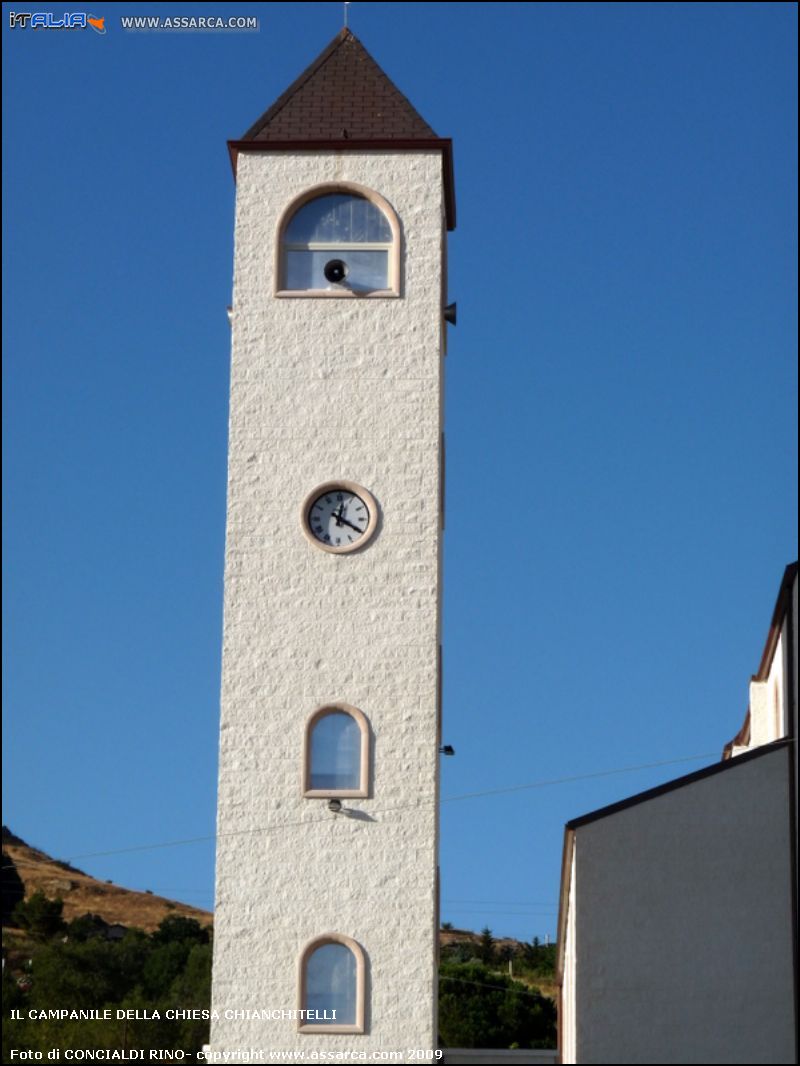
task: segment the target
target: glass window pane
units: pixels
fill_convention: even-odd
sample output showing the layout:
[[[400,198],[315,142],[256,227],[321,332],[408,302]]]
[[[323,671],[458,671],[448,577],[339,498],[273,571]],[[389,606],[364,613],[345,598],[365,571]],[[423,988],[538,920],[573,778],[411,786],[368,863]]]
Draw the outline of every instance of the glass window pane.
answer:
[[[335,1012],[335,1018],[323,1019],[309,1019],[309,1024],[356,1024],[356,958],[347,946],[339,943],[329,943],[317,948],[307,960],[306,973],[306,1000],[305,1009],[311,1010]]]
[[[311,741],[311,761],[310,788],[315,789],[359,789],[361,778],[361,731],[355,719],[349,714],[342,712],[336,712],[322,716],[313,726]]]
[[[349,247],[340,250],[320,251],[300,251],[290,250],[286,251],[285,276],[285,287],[290,290],[333,290],[338,289],[364,292],[384,290],[388,289],[388,253],[384,251],[355,251]],[[324,266],[332,259],[341,259],[347,264],[347,274],[344,282],[340,284],[331,283],[324,277]]]
[[[329,194],[315,199],[304,205],[295,213],[285,231],[285,240],[291,243],[326,242],[331,243],[392,242],[391,227],[382,212],[368,200],[348,194]]]

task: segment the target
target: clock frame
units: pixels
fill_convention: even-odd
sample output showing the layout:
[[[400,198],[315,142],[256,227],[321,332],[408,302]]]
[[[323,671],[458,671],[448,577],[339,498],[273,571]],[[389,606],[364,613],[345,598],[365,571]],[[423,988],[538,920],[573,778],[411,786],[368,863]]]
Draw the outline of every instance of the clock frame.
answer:
[[[305,536],[315,547],[332,554],[347,554],[361,549],[370,541],[376,531],[378,520],[378,506],[372,494],[362,486],[349,480],[337,479],[317,485],[304,499],[301,510],[301,527]],[[312,511],[315,506],[324,497],[331,496],[337,493],[347,493],[358,498],[366,509],[368,517],[366,525],[358,538],[348,543],[336,545],[326,541],[314,531]]]

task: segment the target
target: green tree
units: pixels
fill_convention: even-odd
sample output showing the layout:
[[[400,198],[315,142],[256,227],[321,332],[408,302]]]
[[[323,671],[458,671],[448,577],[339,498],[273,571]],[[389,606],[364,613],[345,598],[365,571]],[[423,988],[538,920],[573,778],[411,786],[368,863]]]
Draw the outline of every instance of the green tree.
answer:
[[[19,1008],[24,1001],[24,995],[18,986],[16,978],[12,975],[8,967],[4,966],[2,973],[2,1001],[4,1017],[13,1008]]]
[[[141,988],[145,996],[154,1002],[159,1002],[167,997],[173,984],[184,968],[193,945],[190,941],[175,941],[167,943],[157,944],[152,948],[144,965],[141,976]]]
[[[514,948],[511,944],[505,944],[498,948],[496,952],[496,957],[499,962],[506,964],[510,961],[515,958],[516,952]]]
[[[46,1053],[51,1047],[110,1049],[132,1048],[197,1051],[208,1039],[208,1022],[166,1019],[168,1007],[207,1009],[210,1004],[211,951],[209,930],[190,920],[182,919],[163,925],[152,937],[138,930],[129,930],[121,941],[108,941],[95,933],[103,929],[93,922],[77,923],[74,936],[37,945],[32,951],[31,988],[22,992],[9,965],[3,975],[4,1006],[99,1008],[128,1008],[150,1013],[150,1017],[103,1020],[50,1019],[43,1021],[8,1019],[3,1028],[4,1061],[10,1061],[10,1049],[22,1047]],[[151,1016],[156,1009],[162,1014],[159,1020]]]
[[[15,905],[12,915],[12,921],[19,928],[27,930],[34,939],[45,942],[64,929],[65,925],[63,918],[63,899],[49,899],[42,891],[37,891],[27,900],[23,900]]]
[[[12,916],[15,906],[24,899],[25,891],[23,882],[11,857],[6,851],[2,851],[2,864],[3,868],[2,891],[0,898],[2,917],[2,926],[13,925]]]
[[[170,991],[170,998],[177,1006],[201,1009],[209,1007],[211,995],[211,971],[212,949],[210,944],[196,944],[191,947],[185,966],[173,982]]]
[[[482,963],[487,966],[491,966],[495,959],[495,941],[490,929],[487,925],[481,932],[478,955]]]
[[[107,924],[99,915],[87,913],[70,921],[66,926],[66,933],[70,940],[82,942],[94,937],[105,937]]]
[[[119,1002],[136,986],[147,949],[147,940],[139,934],[128,934],[119,944],[96,938],[83,942],[51,943],[37,950],[33,958],[31,999],[31,1006],[47,1008],[56,1004],[79,1008],[96,1008]]]
[[[532,974],[542,977],[554,977],[557,955],[557,944],[542,945],[538,937],[533,937],[531,944],[524,944],[522,948],[523,959],[526,967]]]
[[[459,941],[443,946],[441,950],[441,957],[443,961],[462,962],[467,962],[475,958],[480,946],[468,940]]]
[[[173,983],[170,993],[170,999],[173,1006],[184,1008],[208,1009],[211,1002],[211,973],[212,949],[210,944],[195,944],[191,949],[184,968]],[[179,1032],[178,1047],[200,1050],[209,1040],[209,1022],[202,1020],[184,1020],[179,1023]]]
[[[155,944],[165,944],[179,942],[185,942],[205,944],[209,942],[209,931],[207,927],[202,927],[197,920],[176,915],[170,915],[162,920],[157,930],[153,933],[152,938]]]
[[[553,1002],[519,982],[493,972],[479,962],[472,962],[467,964],[443,963],[440,969],[439,1020],[440,1036],[445,1047],[506,1048],[516,1045],[521,1048],[554,1048],[556,1044],[556,1010]]]

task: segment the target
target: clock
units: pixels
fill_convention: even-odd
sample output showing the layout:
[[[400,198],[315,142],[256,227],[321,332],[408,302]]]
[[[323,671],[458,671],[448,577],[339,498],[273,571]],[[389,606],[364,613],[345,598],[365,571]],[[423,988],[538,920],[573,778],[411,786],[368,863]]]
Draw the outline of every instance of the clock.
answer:
[[[377,526],[378,512],[377,505],[371,494],[361,486],[348,481],[331,481],[318,486],[304,500],[301,515],[301,524],[306,537],[317,547],[332,553],[346,553],[363,547],[373,535]]]

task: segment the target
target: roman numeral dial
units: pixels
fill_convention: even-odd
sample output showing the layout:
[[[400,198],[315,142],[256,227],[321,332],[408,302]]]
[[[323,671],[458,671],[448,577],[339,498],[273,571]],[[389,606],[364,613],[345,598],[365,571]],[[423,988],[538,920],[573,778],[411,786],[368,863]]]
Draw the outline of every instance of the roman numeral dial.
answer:
[[[316,488],[304,501],[302,516],[302,528],[307,537],[315,546],[334,553],[345,553],[361,547],[369,540],[375,531],[377,520],[377,506],[374,499],[367,490],[351,482],[342,481],[327,483]]]

